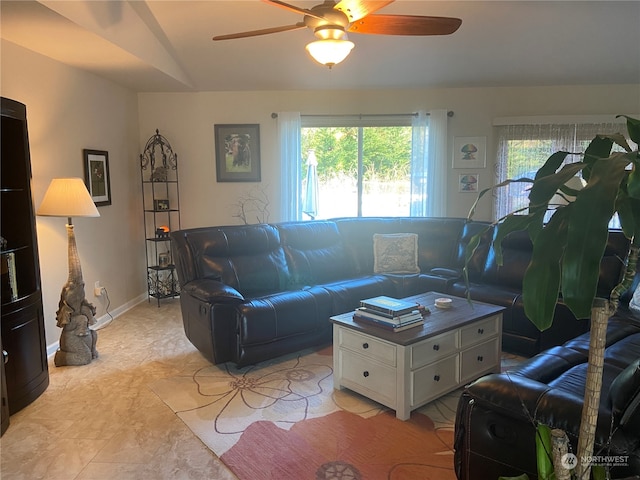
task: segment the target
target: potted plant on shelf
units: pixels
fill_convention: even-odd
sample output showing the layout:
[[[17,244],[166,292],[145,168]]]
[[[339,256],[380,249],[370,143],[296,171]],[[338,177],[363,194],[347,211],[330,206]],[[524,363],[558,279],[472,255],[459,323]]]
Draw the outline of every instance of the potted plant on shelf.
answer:
[[[590,341],[584,406],[582,413],[577,453],[578,461],[574,474],[578,480],[588,480],[592,466],[579,460],[592,457],[602,381],[607,320],[617,311],[620,296],[631,286],[636,270],[640,241],[640,121],[624,115],[629,139],[636,144],[633,149],[622,134],[596,136],[591,142],[579,162],[564,164],[570,152],[555,152],[537,172],[533,179],[526,178],[508,180],[481,192],[468,217],[473,216],[478,201],[488,192],[515,182],[530,183],[529,207],[511,213],[497,221],[497,230],[493,241],[499,265],[502,263],[501,241],[510,233],[517,230],[527,230],[533,243],[532,258],[523,279],[523,302],[526,315],[541,331],[551,327],[556,304],[560,296],[577,318],[591,318]],[[625,237],[631,241],[623,280],[612,291],[608,299],[596,298],[600,264],[606,247],[610,222],[617,213]],[[585,182],[584,187],[578,190],[568,187],[567,183],[578,174]],[[467,250],[467,263],[479,244],[482,233],[472,239]],[[618,146],[624,151],[614,151],[614,145]],[[551,218],[545,221],[548,212],[552,212]]]

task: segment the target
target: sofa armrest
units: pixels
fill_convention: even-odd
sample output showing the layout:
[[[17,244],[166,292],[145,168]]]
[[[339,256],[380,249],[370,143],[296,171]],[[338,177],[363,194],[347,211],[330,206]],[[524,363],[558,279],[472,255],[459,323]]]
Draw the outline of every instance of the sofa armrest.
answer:
[[[476,402],[519,421],[532,425],[543,424],[553,428],[558,428],[564,430],[572,441],[578,437],[584,400],[582,396],[575,393],[545,384],[517,374],[492,374],[482,378],[467,387],[465,393]],[[608,436],[611,416],[610,412],[603,412],[601,407],[598,422],[599,426],[598,433],[601,441]]]
[[[241,303],[246,299],[235,289],[217,280],[209,279],[198,279],[190,282],[185,285],[182,290],[201,301],[211,304],[222,303],[228,304],[235,303]]]

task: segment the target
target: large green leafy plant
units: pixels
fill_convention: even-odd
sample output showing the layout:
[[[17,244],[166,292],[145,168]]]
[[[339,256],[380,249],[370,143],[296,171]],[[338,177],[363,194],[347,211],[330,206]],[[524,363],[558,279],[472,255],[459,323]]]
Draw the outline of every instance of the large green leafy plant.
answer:
[[[558,152],[552,155],[537,172],[533,179],[527,178],[508,180],[481,192],[469,215],[473,216],[478,201],[489,191],[517,182],[530,183],[528,208],[510,214],[498,220],[493,241],[498,263],[502,264],[501,242],[510,232],[527,229],[533,244],[532,258],[523,278],[523,299],[525,314],[542,331],[552,325],[556,303],[560,297],[577,318],[591,318],[590,347],[585,396],[577,454],[578,459],[592,457],[601,386],[604,355],[604,340],[608,318],[617,310],[620,296],[632,283],[640,246],[640,155],[638,149],[640,142],[640,121],[625,115],[628,137],[636,145],[634,149],[622,134],[595,136],[578,162],[565,163],[571,152]],[[624,277],[607,299],[596,299],[600,263],[604,254],[608,238],[610,221],[617,214],[626,237],[630,240],[629,253]],[[579,480],[589,479],[590,466],[579,461],[575,474]],[[586,183],[583,189],[575,190],[566,186],[567,182],[578,174]],[[467,253],[468,262],[483,236],[479,233],[470,243]]]

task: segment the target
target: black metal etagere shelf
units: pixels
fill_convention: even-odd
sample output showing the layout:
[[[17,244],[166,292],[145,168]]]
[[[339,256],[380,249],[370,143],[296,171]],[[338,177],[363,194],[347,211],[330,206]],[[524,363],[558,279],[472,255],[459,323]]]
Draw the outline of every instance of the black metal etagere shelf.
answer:
[[[148,295],[149,299],[156,298],[159,306],[160,300],[179,296],[179,286],[174,264],[171,255],[169,231],[180,229],[180,212],[177,155],[173,150],[168,140],[157,131],[148,141],[140,158],[143,204]]]

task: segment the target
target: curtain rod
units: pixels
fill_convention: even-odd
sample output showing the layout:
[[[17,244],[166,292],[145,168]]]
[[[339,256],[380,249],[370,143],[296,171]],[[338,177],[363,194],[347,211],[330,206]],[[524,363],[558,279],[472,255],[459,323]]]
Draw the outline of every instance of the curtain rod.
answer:
[[[301,115],[301,117],[357,117],[361,118],[374,117],[396,116],[415,116],[418,114],[414,112],[415,113],[390,114],[343,114],[333,115],[329,114],[323,115]],[[447,116],[451,117],[455,116],[453,111],[447,111]],[[274,119],[278,117],[277,113],[273,112],[270,117]],[[425,115],[429,115],[428,111]]]

